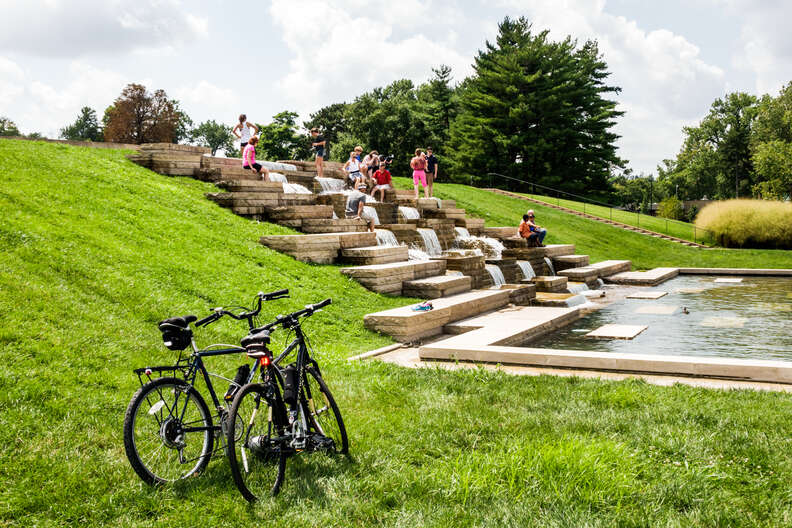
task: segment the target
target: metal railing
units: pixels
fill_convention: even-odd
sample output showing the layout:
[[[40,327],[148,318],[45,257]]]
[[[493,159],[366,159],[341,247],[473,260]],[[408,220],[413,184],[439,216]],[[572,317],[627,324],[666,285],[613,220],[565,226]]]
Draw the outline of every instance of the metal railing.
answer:
[[[512,177],[497,173],[486,173],[490,177],[489,188],[498,188],[493,177],[505,178],[533,191],[522,193],[551,198],[555,198],[557,207],[565,207],[572,210],[577,210],[571,207],[561,205],[561,195],[571,197],[570,201],[582,202],[582,213],[605,219],[604,216],[587,212],[586,205],[604,207],[608,209],[609,214],[608,219],[613,222],[613,214],[614,210],[624,214],[636,214],[636,227],[640,228],[641,216],[657,221],[658,217],[643,214],[638,211],[634,212],[618,208],[610,204],[591,199],[587,197],[568,192]],[[693,238],[692,242],[704,244],[707,237],[700,237],[699,233],[709,235],[708,241],[714,244],[716,240],[713,231],[698,227],[692,223],[666,218],[662,218],[665,222],[665,232],[657,231],[663,234],[677,238],[682,238],[670,232],[669,225],[676,225],[692,230]],[[536,189],[550,192],[552,194],[537,193]],[[620,223],[627,223],[622,221],[616,220]],[[645,220],[644,224],[651,223]],[[546,202],[553,204],[550,200]]]

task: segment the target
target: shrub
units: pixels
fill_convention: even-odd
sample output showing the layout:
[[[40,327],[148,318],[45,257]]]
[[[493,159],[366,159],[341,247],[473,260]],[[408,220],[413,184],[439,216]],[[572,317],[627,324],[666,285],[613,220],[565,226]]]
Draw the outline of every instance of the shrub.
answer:
[[[671,196],[660,202],[658,206],[658,216],[670,219],[677,220],[682,218],[684,211],[682,202],[675,197]]]
[[[697,216],[699,212],[699,208],[695,204],[691,204],[691,205],[685,213],[684,215],[686,222],[694,223]]]
[[[740,199],[715,202],[706,206],[700,211],[696,220],[696,226],[713,232],[716,239],[725,247],[742,247],[792,249],[792,203],[787,202],[760,200]]]

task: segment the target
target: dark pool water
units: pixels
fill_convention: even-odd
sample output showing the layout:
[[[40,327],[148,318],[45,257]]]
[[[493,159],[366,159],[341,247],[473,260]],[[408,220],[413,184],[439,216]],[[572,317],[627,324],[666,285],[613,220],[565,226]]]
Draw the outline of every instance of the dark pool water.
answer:
[[[716,283],[714,276],[682,276],[651,289],[667,291],[668,295],[656,300],[624,299],[590,314],[562,330],[524,345],[530,347],[644,354],[711,356],[740,358],[792,360],[792,279],[744,277],[741,283]],[[647,330],[632,340],[601,340],[584,337],[586,332],[610,323],[648,326]],[[638,313],[640,308],[659,311],[675,309],[671,314]],[[687,308],[689,315],[682,312],[683,307]]]

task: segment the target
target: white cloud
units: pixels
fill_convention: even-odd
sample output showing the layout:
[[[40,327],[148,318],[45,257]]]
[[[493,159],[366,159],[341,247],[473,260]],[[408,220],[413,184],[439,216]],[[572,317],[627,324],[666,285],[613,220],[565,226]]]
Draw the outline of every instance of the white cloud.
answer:
[[[24,88],[23,84],[24,74],[23,70],[14,62],[4,57],[0,56],[0,108],[10,107],[16,98],[24,92]]]
[[[109,0],[102,2],[87,0],[72,0],[65,2],[50,0],[27,0],[23,2],[3,2],[3,15],[0,19],[0,49],[50,57],[56,56],[67,57],[90,54],[112,54],[140,49],[179,46],[208,35],[208,19],[187,12],[187,7],[177,0]]]
[[[206,80],[201,80],[195,84],[181,86],[174,91],[175,98],[180,101],[181,107],[194,119],[196,124],[207,119],[212,119],[219,122],[235,123],[236,117],[245,110],[238,107],[238,103],[241,99],[235,90],[218,86]],[[265,116],[251,116],[251,119],[261,122],[267,121]]]

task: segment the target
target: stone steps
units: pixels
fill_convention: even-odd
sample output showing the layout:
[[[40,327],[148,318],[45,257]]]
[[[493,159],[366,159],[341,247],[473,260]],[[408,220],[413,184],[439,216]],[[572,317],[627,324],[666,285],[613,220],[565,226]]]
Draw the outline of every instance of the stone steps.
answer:
[[[332,219],[333,213],[333,207],[324,205],[305,205],[303,206],[295,206],[277,207],[270,210],[268,214],[268,218],[273,221],[283,225],[283,221],[292,221],[291,227],[298,227],[302,226],[302,222],[307,219]],[[299,224],[294,224],[294,221],[299,221]]]
[[[500,289],[509,291],[510,297],[509,301],[512,304],[520,306],[525,306],[530,305],[537,295],[537,288],[535,284],[531,283],[522,283],[520,284],[507,284],[501,285]]]
[[[464,293],[437,299],[432,302],[434,309],[430,311],[420,312],[412,311],[410,306],[402,307],[366,315],[364,319],[365,326],[371,330],[386,334],[401,342],[410,342],[426,337],[441,334],[445,325],[467,318],[482,314],[506,306],[509,301],[509,290],[475,290]]]
[[[566,269],[584,267],[589,265],[589,255],[558,255],[550,258],[557,273]]]
[[[341,250],[341,257],[344,262],[357,265],[365,265],[386,264],[398,262],[403,262],[408,260],[408,246],[369,246],[371,247],[350,248]]]
[[[568,280],[567,277],[561,276],[537,276],[530,279],[529,281],[535,284],[537,292],[542,292],[561,293],[566,292]]]
[[[608,260],[582,267],[563,270],[558,272],[558,275],[563,276],[578,282],[586,282],[591,287],[593,282],[595,284],[597,279],[606,277],[631,270],[631,261],[625,260]]]
[[[403,282],[445,274],[445,262],[441,260],[416,260],[411,261],[341,268],[341,273],[355,280],[371,291],[393,295],[401,295]]]
[[[376,234],[369,232],[343,232],[339,233],[304,235],[278,235],[261,237],[260,243],[271,249],[288,254],[300,261],[323,264],[334,263],[338,257],[341,250],[351,248],[373,246],[376,242]]]
[[[618,284],[641,285],[654,286],[666,281],[679,275],[679,268],[655,268],[651,270],[640,272],[639,271],[631,272],[629,271],[615,274],[610,276],[605,279],[606,282]]]
[[[472,280],[470,276],[448,275],[440,275],[426,278],[403,282],[402,291],[402,295],[408,297],[413,297],[425,299],[434,299],[453,295],[466,292],[471,290]]]
[[[351,218],[352,219],[341,218],[343,219],[303,219],[301,229],[305,233],[311,233],[313,234],[322,233],[364,232],[368,229],[367,224],[364,220]]]

